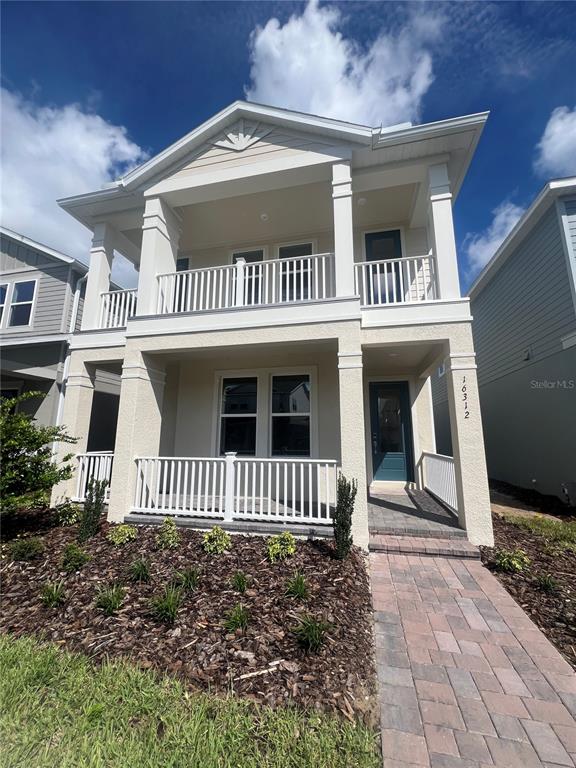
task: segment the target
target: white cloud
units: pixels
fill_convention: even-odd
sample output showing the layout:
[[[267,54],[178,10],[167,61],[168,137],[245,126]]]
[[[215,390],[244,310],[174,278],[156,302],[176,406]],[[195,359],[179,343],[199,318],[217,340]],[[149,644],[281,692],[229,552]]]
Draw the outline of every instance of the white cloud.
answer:
[[[471,277],[481,270],[488,262],[520,218],[524,212],[523,208],[509,201],[504,201],[492,211],[493,217],[491,224],[482,233],[468,233],[464,240],[464,250],[467,258],[468,272]]]
[[[276,17],[253,31],[250,41],[251,72],[246,94],[248,100],[374,126],[418,120],[422,100],[433,80],[431,46],[439,37],[441,22],[437,15],[422,12],[394,33],[382,32],[367,49],[363,49],[353,40],[345,38],[341,31],[343,18],[337,6],[319,6],[317,0],[310,0],[302,15],[294,15],[282,26]]]
[[[91,236],[88,230],[59,208],[56,199],[99,189],[128,168],[144,159],[145,155],[141,148],[129,139],[125,127],[109,124],[101,116],[85,111],[77,103],[59,107],[39,106],[16,93],[2,89],[2,177],[1,195],[2,223],[7,227],[83,261],[87,262]],[[123,284],[135,284],[135,271],[126,260],[116,258],[112,277]]]
[[[552,112],[540,141],[537,145],[534,166],[537,173],[546,178],[562,177],[576,174],[576,107],[571,111],[566,105],[557,108]]]

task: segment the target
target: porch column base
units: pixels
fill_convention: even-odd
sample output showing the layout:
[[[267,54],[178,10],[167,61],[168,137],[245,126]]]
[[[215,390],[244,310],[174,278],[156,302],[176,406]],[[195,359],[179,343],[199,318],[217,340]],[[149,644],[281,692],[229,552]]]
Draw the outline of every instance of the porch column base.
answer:
[[[362,352],[357,350],[350,352],[344,350],[340,347],[338,355],[341,451],[341,471],[348,480],[356,479],[358,487],[352,522],[353,543],[368,551],[369,539],[367,486],[366,469],[366,448],[365,443],[363,377]]]

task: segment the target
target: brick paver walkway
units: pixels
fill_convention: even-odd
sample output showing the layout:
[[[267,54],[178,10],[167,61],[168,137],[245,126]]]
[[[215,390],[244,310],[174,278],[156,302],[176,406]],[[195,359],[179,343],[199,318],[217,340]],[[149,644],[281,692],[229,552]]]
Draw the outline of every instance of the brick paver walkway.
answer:
[[[384,767],[480,768],[487,765],[508,768],[576,766],[576,674],[489,571],[477,560],[375,552],[370,555]]]

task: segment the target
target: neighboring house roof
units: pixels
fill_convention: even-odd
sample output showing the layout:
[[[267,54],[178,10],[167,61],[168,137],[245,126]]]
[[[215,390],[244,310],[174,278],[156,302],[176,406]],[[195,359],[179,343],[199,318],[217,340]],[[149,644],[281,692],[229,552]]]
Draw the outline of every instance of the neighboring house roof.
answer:
[[[26,245],[45,254],[50,257],[71,265],[83,274],[88,273],[88,266],[85,264],[52,248],[5,227],[0,225],[0,233],[8,237],[21,242]]]
[[[553,180],[546,184],[527,210],[522,216],[481,272],[471,287],[468,295],[472,298],[478,294],[496,274],[514,250],[531,231],[554,200],[559,197],[576,193],[576,176]]]

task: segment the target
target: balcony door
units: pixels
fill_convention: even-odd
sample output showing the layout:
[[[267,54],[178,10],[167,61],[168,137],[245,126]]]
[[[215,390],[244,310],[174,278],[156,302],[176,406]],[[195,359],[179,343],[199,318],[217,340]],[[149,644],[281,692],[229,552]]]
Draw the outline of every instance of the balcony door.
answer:
[[[387,265],[381,265],[372,267],[365,272],[367,282],[366,293],[369,303],[378,305],[394,303],[401,300],[400,262],[393,262]],[[392,229],[379,232],[365,233],[365,245],[366,261],[373,262],[387,261],[402,258],[402,250],[401,233],[399,229]]]
[[[243,305],[255,305],[265,303],[262,294],[263,287],[262,282],[262,267],[257,265],[264,261],[264,248],[241,251],[234,251],[232,257],[233,264],[237,263],[238,259],[242,258],[246,264],[244,280],[244,290]]]
[[[281,300],[286,302],[304,300],[310,298],[311,276],[311,261],[302,257],[311,256],[313,252],[313,246],[311,242],[278,246],[278,256],[279,260],[298,259],[294,261],[286,261],[281,264],[280,278],[281,282]]]
[[[370,382],[370,391],[371,442],[373,466],[373,479],[379,481],[413,481],[413,463],[412,430],[408,382]]]

